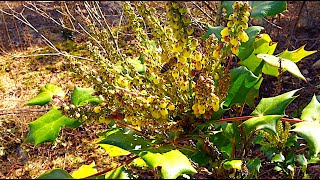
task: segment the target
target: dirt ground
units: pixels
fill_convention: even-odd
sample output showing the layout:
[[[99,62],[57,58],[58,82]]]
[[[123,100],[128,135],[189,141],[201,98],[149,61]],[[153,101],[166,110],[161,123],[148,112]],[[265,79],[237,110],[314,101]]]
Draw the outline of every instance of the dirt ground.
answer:
[[[5,1],[0,3],[0,9],[11,12],[6,3],[15,11],[23,14],[26,18],[40,33],[35,32],[22,22],[11,16],[0,12],[0,101],[0,178],[35,178],[57,166],[69,172],[76,170],[83,164],[90,164],[94,160],[99,170],[112,161],[121,161],[115,158],[111,158],[101,149],[91,142],[98,137],[95,134],[103,129],[103,125],[85,125],[75,129],[62,129],[56,142],[43,144],[36,146],[22,143],[28,132],[28,127],[27,123],[33,121],[43,113],[43,109],[32,107],[32,111],[23,104],[38,93],[38,87],[42,86],[47,83],[58,84],[65,84],[65,89],[70,89],[75,84],[81,86],[81,79],[74,79],[57,67],[64,58],[51,56],[34,59],[28,58],[12,58],[12,55],[23,56],[41,52],[46,45],[40,35],[42,34],[49,38],[52,43],[59,43],[65,40],[61,32],[62,28],[52,21],[25,7],[24,5],[30,6],[29,2],[19,1],[13,2]],[[275,55],[287,49],[292,50],[304,45],[306,50],[319,50],[320,41],[320,1],[288,1],[288,10],[279,18],[270,18],[260,21],[270,35],[272,40],[278,43]],[[314,94],[320,96],[320,70],[313,66],[320,58],[320,53],[315,53],[297,63],[302,73],[307,79],[307,83],[300,80],[288,73],[284,73],[282,88],[280,94],[294,89],[303,88],[299,93],[299,97],[289,106],[286,112],[291,117],[296,116],[309,102]],[[108,22],[114,26],[121,13],[119,2],[102,1],[102,10],[106,15]],[[265,76],[260,89],[258,101],[262,98],[271,96],[277,83],[277,78]],[[60,8],[60,2],[39,2],[35,3],[48,12],[50,16],[57,20],[62,17],[54,8]],[[263,165],[259,178],[272,179],[285,177],[279,174],[267,165]],[[312,178],[320,178],[320,165],[308,166],[308,172]],[[199,173],[193,176],[200,178],[210,178],[209,173]],[[294,178],[299,178],[303,176],[302,172],[297,171]],[[145,173],[145,177],[152,177],[152,174]],[[250,109],[245,109],[245,114]]]

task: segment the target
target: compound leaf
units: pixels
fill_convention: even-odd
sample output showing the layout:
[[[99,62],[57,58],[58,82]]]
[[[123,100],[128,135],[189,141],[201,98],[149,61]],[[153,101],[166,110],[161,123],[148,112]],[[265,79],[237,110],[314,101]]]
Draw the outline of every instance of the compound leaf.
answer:
[[[71,175],[64,170],[63,170],[59,168],[55,169],[53,169],[53,170],[44,174],[43,174],[36,179],[74,179]]]
[[[300,119],[308,121],[316,121],[320,122],[320,105],[319,101],[318,101],[316,96],[314,95],[311,101],[302,111],[302,113]]]
[[[94,90],[93,88],[81,88],[75,87],[75,88],[71,96],[71,100],[72,104],[73,104],[77,107],[79,106],[83,106],[89,103],[96,104],[102,103],[103,99],[96,96],[94,96],[91,94],[95,91]]]
[[[84,178],[92,175],[97,173],[98,172],[95,166],[95,162],[90,163],[92,164],[86,165],[82,165],[79,169],[75,171],[71,174],[73,178],[78,179]]]
[[[62,127],[67,126],[72,128],[76,128],[77,127],[81,124],[80,122],[65,116],[61,113],[56,106],[53,106],[50,111],[49,111],[45,114],[36,120],[28,124],[30,130],[25,142],[34,142],[35,146],[41,143],[51,141],[52,143],[56,139],[61,128]]]
[[[196,170],[191,164],[188,158],[178,150],[172,150],[170,151],[162,154],[158,153],[147,152],[143,152],[139,155],[150,167],[156,169],[159,165],[161,168],[161,174],[164,179],[174,179],[183,174],[192,174],[197,172]]]
[[[266,98],[262,98],[261,100],[254,111],[250,114],[253,115],[284,115],[285,113],[285,111],[286,107],[298,96],[293,96],[299,89],[297,89],[274,97]]]
[[[46,84],[46,85],[40,88],[40,91],[38,95],[30,100],[24,105],[26,105],[30,106],[31,105],[44,105],[48,103],[52,100],[52,98],[54,95],[62,97],[66,96],[65,95],[62,89],[62,88],[59,87],[55,85],[50,84]]]
[[[292,131],[297,133],[298,134],[308,142],[308,145],[310,149],[311,149],[315,156],[317,156],[320,151],[320,126],[319,121],[305,121],[303,122],[297,123],[295,124],[295,128],[290,131]]]
[[[277,123],[282,117],[282,115],[268,115],[264,116],[260,116],[251,118],[246,121],[242,123],[242,127],[243,125],[245,129],[244,131],[246,138],[252,132],[262,129],[272,133],[275,134],[277,134],[277,130],[276,129]]]

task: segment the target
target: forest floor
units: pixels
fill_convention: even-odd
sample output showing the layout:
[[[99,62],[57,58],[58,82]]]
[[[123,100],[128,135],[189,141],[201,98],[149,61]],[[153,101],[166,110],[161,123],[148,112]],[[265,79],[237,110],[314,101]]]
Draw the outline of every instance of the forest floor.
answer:
[[[33,54],[46,53],[48,49],[40,35],[15,18],[1,12],[0,23],[0,132],[0,178],[34,178],[54,168],[61,168],[69,172],[74,171],[84,164],[89,164],[94,161],[99,171],[112,162],[120,162],[120,159],[108,157],[107,153],[92,142],[97,138],[96,133],[104,130],[102,125],[84,125],[75,129],[61,129],[57,141],[53,143],[47,143],[36,146],[22,143],[28,134],[28,123],[35,120],[43,114],[46,107],[41,108],[24,106],[24,104],[38,93],[40,87],[48,83],[60,85],[67,91],[71,91],[75,85],[81,87],[85,86],[80,78],[72,78],[71,73],[62,69],[63,56],[27,56]],[[275,55],[287,49],[292,50],[304,45],[306,50],[319,50],[320,40],[320,2],[316,1],[289,1],[287,10],[280,19],[272,18],[266,18],[270,22],[264,21],[260,22],[273,41],[278,43]],[[297,117],[301,111],[310,101],[313,95],[320,95],[320,67],[315,65],[320,59],[320,53],[315,53],[297,63],[302,73],[307,79],[307,83],[300,80],[288,73],[284,73],[282,88],[280,94],[294,89],[303,88],[299,93],[299,95],[287,109],[285,113],[291,117]],[[29,21],[39,32],[47,37],[61,50],[70,51],[70,42],[65,40],[61,33],[61,28],[52,21],[29,9],[24,7],[28,2],[17,2],[7,2],[13,10],[9,9],[6,3],[0,3],[0,9],[10,12],[22,12]],[[102,9],[113,27],[115,21],[115,17],[119,17],[120,11],[119,2],[102,2]],[[265,76],[261,86],[257,102],[261,99],[272,95],[277,82],[277,78]],[[275,171],[271,166],[263,165],[258,178],[275,179],[287,178],[286,176]],[[38,2],[37,4],[51,14],[54,19],[58,20],[60,14],[56,12],[54,8],[60,8],[60,2]],[[307,171],[311,178],[320,178],[320,164],[309,165]],[[193,176],[197,178],[211,178],[210,174],[203,171]],[[140,177],[147,178],[154,178],[152,172],[143,172]],[[303,174],[299,169],[295,174],[294,178],[302,178]],[[81,49],[81,44],[74,43],[72,47]],[[304,3],[304,8],[300,8]]]

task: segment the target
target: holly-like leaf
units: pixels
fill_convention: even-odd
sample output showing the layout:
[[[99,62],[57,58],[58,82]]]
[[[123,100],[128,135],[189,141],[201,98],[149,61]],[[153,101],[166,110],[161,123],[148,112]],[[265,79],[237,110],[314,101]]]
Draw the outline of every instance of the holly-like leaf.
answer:
[[[105,175],[105,179],[133,179],[129,177],[132,175],[130,173],[125,167],[126,166],[121,166],[113,170],[106,173]]]
[[[251,96],[256,93],[250,94],[249,93],[250,91],[253,87],[256,91],[258,90],[260,86],[256,86],[257,84],[261,84],[261,81],[262,77],[258,77],[256,76],[244,66],[242,66],[231,70],[231,72],[230,87],[228,91],[228,95],[225,100],[224,105],[228,107],[229,107],[233,104],[237,103],[241,103],[245,102],[246,103],[250,106],[252,107],[253,106],[252,102],[254,102],[254,98],[257,96]]]
[[[161,168],[161,174],[164,179],[174,179],[183,174],[190,174],[197,173],[196,169],[192,166],[188,158],[178,150],[172,150],[170,151],[162,154],[158,153],[147,152],[143,152],[139,155],[150,167],[154,169],[158,167],[159,165]]]
[[[237,55],[240,60],[243,60],[247,58],[251,55],[254,50],[253,44],[254,44],[255,39],[260,32],[260,31],[264,29],[263,27],[259,26],[250,26],[249,28],[245,30],[249,38],[250,39],[246,42],[241,43],[240,48],[239,46],[239,51]]]
[[[227,160],[227,161],[223,163],[223,167],[227,170],[232,169],[230,168],[241,170],[242,168],[241,169],[242,165],[242,160],[239,160],[236,159],[232,160]]]
[[[271,162],[282,162],[286,159],[285,158],[282,154],[283,153],[278,153],[280,154],[276,154],[272,157]]]
[[[95,104],[99,104],[100,103],[104,100],[96,96],[94,96],[91,94],[95,91],[94,90],[93,88],[81,88],[75,87],[75,88],[71,96],[71,100],[72,104],[76,106],[76,107],[81,106],[83,106],[89,103]]]
[[[308,142],[308,145],[314,154],[314,156],[317,156],[320,151],[320,126],[319,121],[306,121],[298,123],[295,124],[295,128],[289,131],[297,132],[296,133],[298,134]]]
[[[273,16],[282,12],[286,10],[286,1],[249,1],[249,4],[252,9],[251,13],[251,17],[253,17],[257,19],[261,19],[268,16]]]
[[[229,15],[233,13],[234,12],[234,8],[233,10],[232,5],[235,4],[233,3],[237,1],[223,1],[222,6],[222,8],[225,8],[227,13],[227,15]]]
[[[84,178],[92,175],[97,173],[98,172],[95,166],[95,162],[90,163],[92,164],[86,165],[82,165],[79,169],[75,171],[71,174],[73,178],[78,179]]]
[[[253,158],[255,159],[250,159],[247,163],[247,168],[248,168],[250,173],[249,178],[257,177],[259,171],[261,167],[261,160],[257,158]]]
[[[30,100],[24,105],[26,105],[30,106],[31,105],[44,105],[48,103],[52,100],[52,98],[54,95],[62,97],[66,96],[65,95],[62,89],[59,87],[55,85],[50,84],[46,84],[46,85],[40,88],[40,91],[38,95]]]
[[[208,39],[211,34],[214,34],[218,39],[220,41],[222,36],[221,35],[220,33],[224,27],[225,26],[218,26],[214,27],[209,24],[208,25],[208,29],[207,33],[201,38],[204,40]]]
[[[318,101],[316,96],[314,95],[311,101],[302,111],[302,113],[300,119],[308,121],[316,121],[320,122],[320,105],[319,101]]]
[[[34,142],[35,146],[41,143],[51,141],[52,143],[56,139],[61,128],[65,126],[69,127],[74,128],[78,127],[81,123],[80,122],[65,116],[61,113],[56,106],[53,106],[50,111],[49,111],[45,114],[36,120],[32,122],[29,123],[29,133],[25,141],[26,143],[30,142]]]
[[[107,144],[99,144],[108,154],[108,156],[113,157],[120,156],[129,155],[130,153],[130,152],[116,146],[111,145]]]
[[[44,174],[43,174],[36,179],[74,179],[71,175],[64,170],[57,168],[58,169],[53,169],[53,170]]]
[[[264,73],[275,76],[278,76],[279,73],[277,69],[281,67],[283,70],[284,71],[288,70],[290,73],[297,77],[306,81],[305,77],[302,75],[297,65],[293,62],[291,60],[278,57],[268,54],[258,54],[257,57],[262,59],[272,66],[276,67],[275,68],[269,67],[264,66],[263,71]]]
[[[256,57],[256,54],[262,53],[267,54],[273,54],[277,45],[277,43],[272,43],[272,41],[269,35],[267,34],[261,34],[257,36],[253,44],[253,48],[254,48],[253,52],[249,56],[244,59],[243,59],[240,57],[239,56],[240,60],[239,64],[246,66],[246,67],[256,75],[257,75],[261,74],[263,66],[265,65],[264,61],[259,58]]]
[[[299,89],[297,89],[274,97],[266,98],[262,98],[261,100],[254,111],[250,114],[253,115],[285,115],[285,111],[286,107],[298,96],[293,96]]]
[[[282,115],[267,115],[265,116],[260,116],[251,118],[241,124],[243,127],[244,125],[244,133],[246,137],[248,137],[250,133],[254,132],[254,131],[262,129],[271,133],[276,134],[277,134],[277,132],[276,127],[278,122],[282,117]]]
[[[304,45],[299,48],[293,51],[288,51],[288,49],[287,49],[281,53],[276,56],[287,59],[289,59],[295,63],[299,62],[302,59],[317,52],[316,50],[314,51],[308,51],[304,50],[305,45]]]

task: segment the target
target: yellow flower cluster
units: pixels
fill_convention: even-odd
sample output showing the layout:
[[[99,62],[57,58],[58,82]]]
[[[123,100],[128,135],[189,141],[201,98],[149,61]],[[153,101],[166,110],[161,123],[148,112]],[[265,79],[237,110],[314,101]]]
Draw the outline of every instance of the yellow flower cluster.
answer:
[[[247,2],[240,1],[236,1],[232,6],[234,10],[233,14],[230,14],[228,18],[227,27],[224,28],[221,32],[222,37],[221,41],[223,42],[230,43],[231,45],[231,50],[233,54],[237,54],[239,51],[239,47],[241,44],[241,42],[246,42],[250,39],[249,38],[245,31],[248,27],[248,24],[251,8]]]

